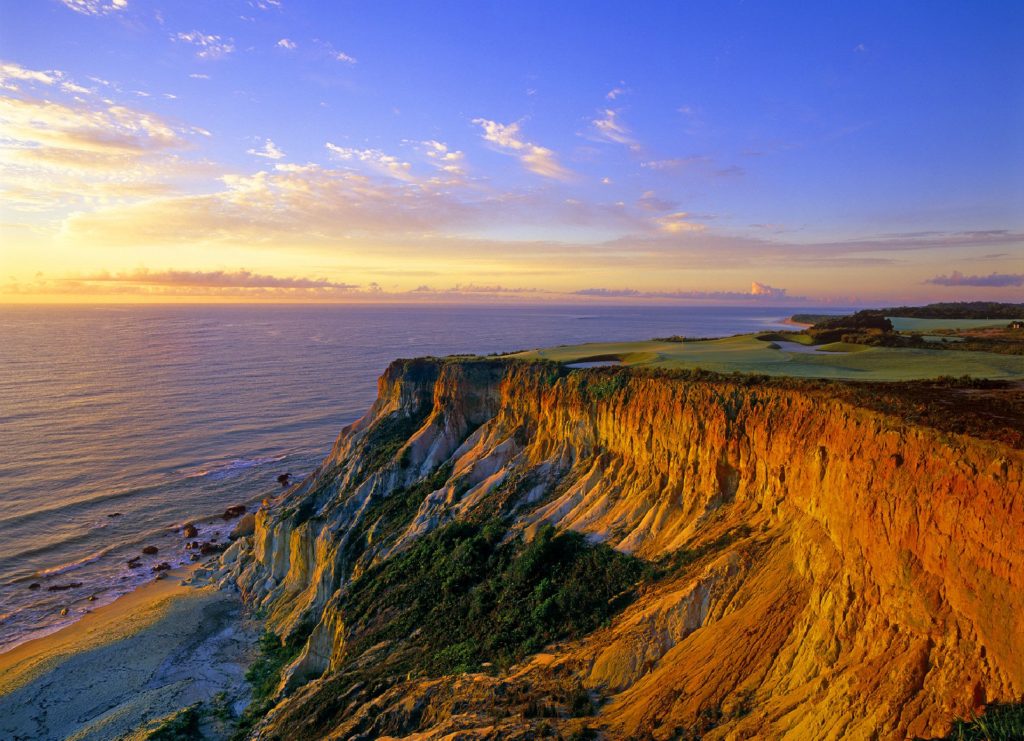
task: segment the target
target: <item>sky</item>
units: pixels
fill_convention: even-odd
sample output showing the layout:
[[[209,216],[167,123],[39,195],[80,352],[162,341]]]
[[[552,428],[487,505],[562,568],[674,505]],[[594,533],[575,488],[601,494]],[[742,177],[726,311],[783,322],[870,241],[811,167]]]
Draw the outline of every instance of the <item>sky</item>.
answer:
[[[885,305],[947,300],[1024,300],[1024,2],[922,2],[554,2],[218,0],[0,0],[0,302],[199,301],[581,301]]]

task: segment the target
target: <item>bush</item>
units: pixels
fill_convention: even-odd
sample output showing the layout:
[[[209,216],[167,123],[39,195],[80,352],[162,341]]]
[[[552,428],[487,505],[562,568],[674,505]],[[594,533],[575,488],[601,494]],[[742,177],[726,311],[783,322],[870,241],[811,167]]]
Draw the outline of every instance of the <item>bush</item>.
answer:
[[[994,703],[987,706],[984,713],[969,720],[956,720],[949,734],[945,737],[945,741],[1018,741],[1024,738],[1024,703],[1008,704]]]
[[[503,543],[507,528],[498,519],[483,523],[454,522],[416,541],[410,549],[369,570],[353,584],[342,605],[353,629],[352,656],[384,640],[408,641],[415,631],[417,650],[409,654],[408,671],[438,675],[478,670],[485,661],[506,666],[556,640],[580,636],[600,626],[628,601],[632,587],[652,573],[646,563],[602,545],[591,545],[579,533],[558,531],[545,525],[528,544],[519,539]]]
[[[181,710],[163,722],[145,737],[147,741],[197,741],[203,738],[199,728],[201,713],[201,702]]]

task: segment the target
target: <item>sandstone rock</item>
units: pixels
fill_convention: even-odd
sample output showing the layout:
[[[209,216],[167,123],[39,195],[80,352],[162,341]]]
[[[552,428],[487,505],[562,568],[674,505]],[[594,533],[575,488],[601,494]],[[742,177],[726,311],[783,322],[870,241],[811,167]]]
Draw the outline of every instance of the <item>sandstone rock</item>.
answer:
[[[239,538],[246,537],[253,534],[255,530],[255,515],[250,513],[243,516],[232,531],[229,536],[231,540],[236,540]]]
[[[567,676],[585,678],[586,690],[610,692],[593,722],[607,738],[666,738],[715,716],[705,738],[895,738],[944,736],[955,716],[969,717],[977,702],[1016,702],[1024,693],[1020,617],[1024,612],[1024,452],[998,442],[945,433],[835,398],[827,384],[773,383],[635,374],[615,380],[612,372],[560,372],[542,364],[418,361],[393,363],[378,383],[378,399],[365,417],[345,429],[319,471],[287,494],[282,505],[257,513],[251,546],[241,539],[229,565],[241,590],[270,613],[274,630],[283,636],[310,616],[318,623],[288,677],[297,684],[339,667],[352,643],[338,593],[363,571],[451,518],[481,516],[502,495],[526,536],[545,522],[570,528],[651,561],[682,551],[696,553],[673,577],[644,592],[608,626],[516,669],[518,680],[543,689]],[[439,726],[470,714],[478,684],[480,728],[495,718],[491,705],[512,679],[500,674],[404,683],[383,699],[352,700],[350,718],[386,726],[422,701]],[[423,498],[409,527],[387,538],[373,529],[377,502],[402,487],[406,489],[448,460],[453,476]],[[288,737],[305,723],[318,701],[313,687],[284,701],[267,733]],[[390,461],[375,456],[374,434],[397,419],[419,420]],[[366,550],[355,564],[346,557],[347,532],[366,532]],[[524,725],[500,736],[528,738],[532,731]]]

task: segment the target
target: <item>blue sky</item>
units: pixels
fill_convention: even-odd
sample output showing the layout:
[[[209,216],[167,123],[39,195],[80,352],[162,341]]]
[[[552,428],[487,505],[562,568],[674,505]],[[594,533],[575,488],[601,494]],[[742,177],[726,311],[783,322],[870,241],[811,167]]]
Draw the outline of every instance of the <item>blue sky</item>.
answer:
[[[596,289],[625,299],[877,301],[1022,297],[1024,285],[1024,3],[550,2],[323,2],[248,0],[196,3],[137,0],[0,1],[0,185],[4,189],[2,298],[276,298],[362,300],[428,296],[551,299]]]

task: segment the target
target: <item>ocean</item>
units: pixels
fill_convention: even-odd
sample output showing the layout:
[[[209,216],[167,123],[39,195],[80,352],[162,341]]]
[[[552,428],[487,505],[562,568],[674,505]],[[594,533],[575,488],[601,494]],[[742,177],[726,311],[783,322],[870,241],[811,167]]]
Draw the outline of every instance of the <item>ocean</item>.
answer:
[[[460,353],[482,354],[588,341],[643,339],[666,335],[717,336],[776,327],[796,309],[782,307],[416,306],[277,306],[0,306],[0,650],[54,630],[154,577],[153,566],[165,561],[175,567],[190,559],[180,529],[186,521],[198,524],[201,540],[224,540],[235,523],[218,517],[229,505],[254,503],[281,490],[276,477],[288,471],[297,482],[325,456],[341,428],[363,414],[375,397],[376,378],[393,358]],[[126,564],[146,546],[157,546],[157,555],[143,556],[134,569]]]

